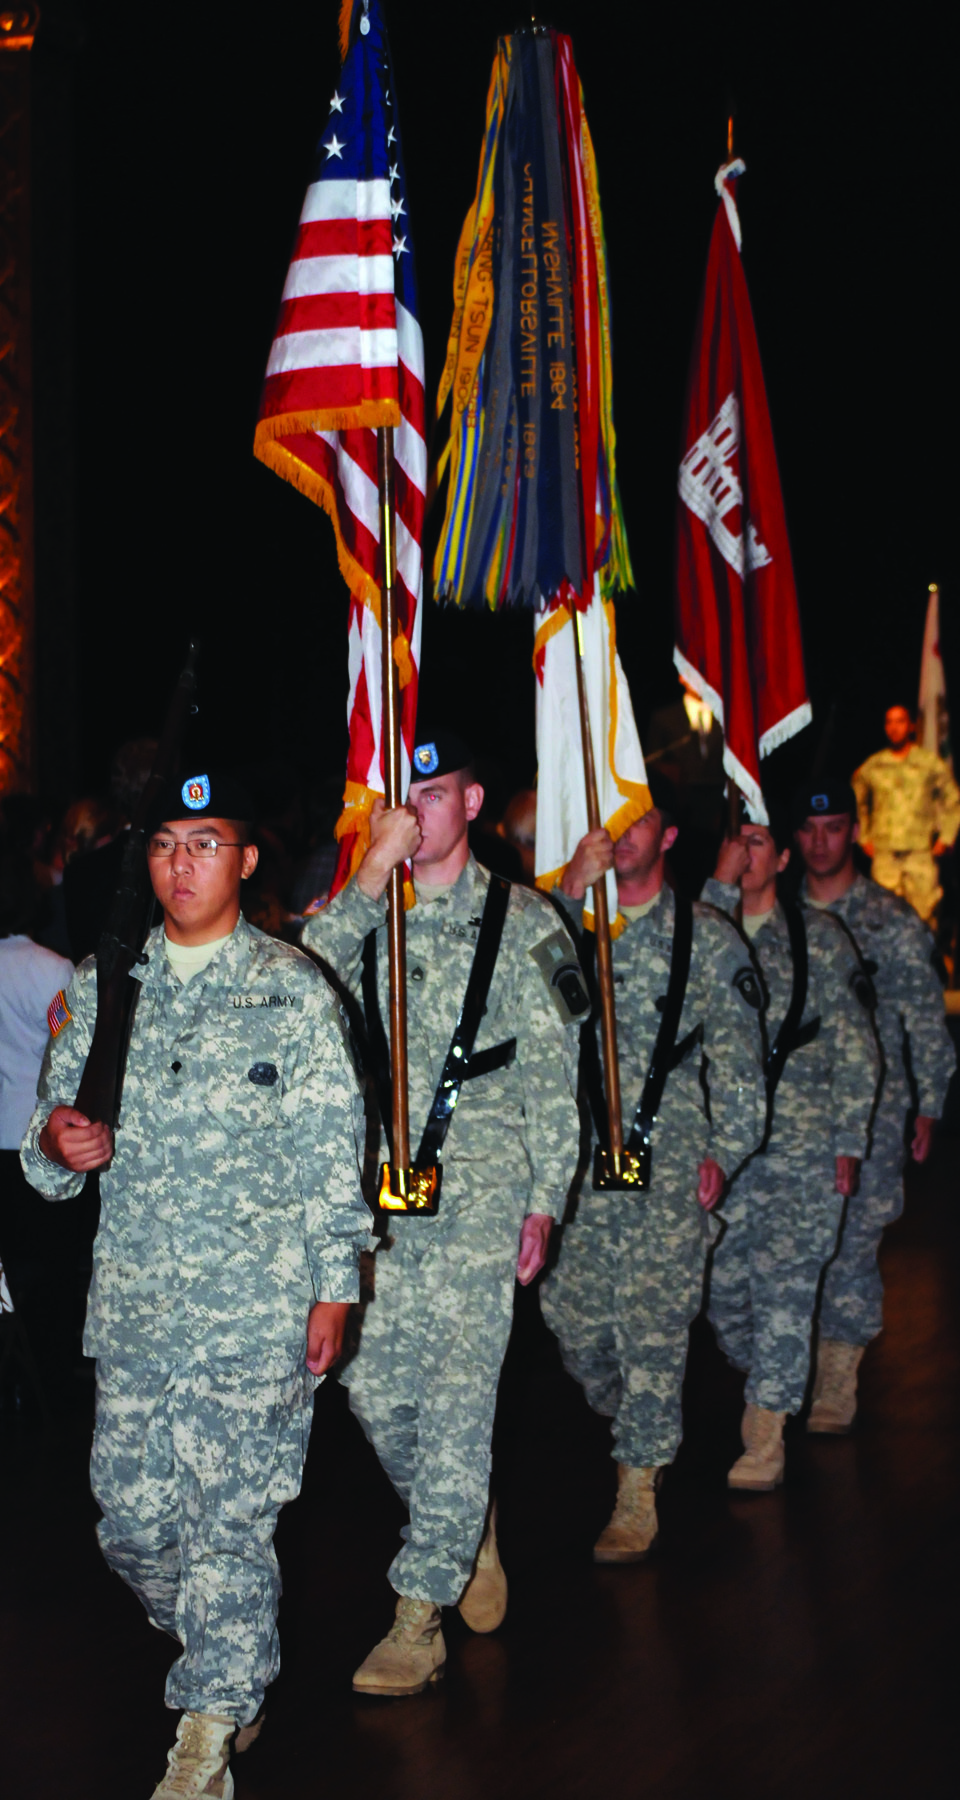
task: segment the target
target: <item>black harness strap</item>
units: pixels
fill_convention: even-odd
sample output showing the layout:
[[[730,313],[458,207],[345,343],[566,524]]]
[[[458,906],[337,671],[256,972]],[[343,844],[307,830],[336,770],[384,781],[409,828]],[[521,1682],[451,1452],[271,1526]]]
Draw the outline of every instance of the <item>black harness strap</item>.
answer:
[[[809,964],[806,931],[801,908],[788,902],[784,907],[793,965],[793,982],[790,1003],[775,1040],[766,1057],[764,1069],[768,1101],[771,1106],[788,1057],[796,1049],[812,1041],[819,1032],[820,1021],[818,1017],[801,1030],[800,1026],[807,1000]]]
[[[487,1068],[471,1068],[471,1054],[483,1015],[500,946],[510,893],[510,882],[492,873],[485,903],[466,992],[415,1161],[415,1168],[425,1168],[437,1165],[464,1080],[512,1062],[516,1049],[516,1038],[482,1054],[487,1060]]]
[[[361,989],[370,1066],[382,1124],[387,1137],[392,1159],[392,1089],[389,1048],[379,1002],[377,975],[377,930],[375,927],[363,941]]]
[[[626,1147],[634,1152],[643,1141],[649,1142],[651,1128],[659,1107],[668,1076],[684,1058],[695,1040],[702,1036],[699,1025],[677,1045],[676,1040],[687,986],[692,949],[693,914],[692,903],[683,895],[676,893],[674,931],[668,989],[647,1076]],[[585,1023],[581,1033],[581,1073],[600,1145],[608,1151],[608,1125],[595,1023],[595,1015]],[[589,979],[593,976],[593,938],[591,933],[586,940],[582,959]]]
[[[484,1014],[501,942],[511,884],[500,876],[491,875],[465,995],[415,1162],[417,1169],[432,1166],[437,1162],[464,1083],[513,1064],[518,1040],[514,1037],[472,1056],[473,1045]],[[383,1126],[389,1141],[393,1111],[389,1051],[380,1005],[377,978],[377,930],[367,935],[363,947],[361,988],[374,1082]]]
[[[675,1068],[699,1033],[698,1026],[677,1046],[676,1041],[688,980],[692,949],[693,909],[689,899],[676,892],[674,932],[668,988],[660,1024],[646,1079],[626,1148],[635,1153],[650,1143],[653,1123],[657,1115],[669,1073]]]

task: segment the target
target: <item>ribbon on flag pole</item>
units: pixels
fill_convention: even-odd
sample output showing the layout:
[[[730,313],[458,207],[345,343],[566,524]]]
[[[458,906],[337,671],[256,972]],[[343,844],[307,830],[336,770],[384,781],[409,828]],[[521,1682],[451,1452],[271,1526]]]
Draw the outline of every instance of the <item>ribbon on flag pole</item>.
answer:
[[[355,872],[369,841],[369,816],[375,797],[384,792],[381,722],[380,518],[376,429],[394,426],[397,567],[395,584],[401,629],[394,647],[401,689],[403,786],[406,790],[415,735],[422,604],[421,550],[426,488],[424,362],[401,144],[390,53],[380,0],[344,0],[341,10],[342,72],[318,143],[266,372],[254,445],[255,455],[328,512],[334,527],[340,568],[350,591],[348,616],[349,742],[344,808],[336,829],[341,848],[331,895]]]
[[[724,730],[724,769],[741,790],[751,819],[767,824],[759,761],[812,721],[806,687],[798,603],[770,417],[753,317],[740,253],[741,232],[734,185],[746,167],[738,157],[720,167],[715,183],[719,199],[690,366],[682,455],[678,476],[675,664],[681,676],[709,706]]]

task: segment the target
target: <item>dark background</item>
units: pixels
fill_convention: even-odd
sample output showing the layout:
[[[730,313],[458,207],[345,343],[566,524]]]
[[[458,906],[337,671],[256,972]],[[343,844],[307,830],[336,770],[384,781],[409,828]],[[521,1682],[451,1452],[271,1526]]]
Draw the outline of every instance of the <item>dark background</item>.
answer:
[[[156,729],[189,632],[204,638],[199,745],[245,760],[280,757],[321,777],[340,773],[345,753],[346,598],[326,517],[251,455],[259,390],[312,155],[338,75],[337,0],[166,9],[146,1],[118,10],[47,0],[34,54],[35,401],[41,781],[53,793],[101,784],[110,750],[124,737]],[[620,644],[640,723],[677,693],[671,665],[674,494],[683,396],[731,99],[735,104],[745,262],[766,374],[802,608],[814,727],[776,756],[782,780],[807,761],[836,701],[833,761],[847,769],[880,743],[883,707],[916,694],[928,582],[940,580],[949,675],[958,591],[955,517],[956,302],[949,267],[955,220],[954,57],[943,12],[687,5],[669,10],[571,0],[539,15],[572,34],[596,148],[611,268],[618,468],[638,591],[619,602]],[[494,37],[522,20],[508,0],[465,5],[388,3],[432,398],[449,326],[454,248],[474,186]],[[423,686],[434,709],[456,718],[519,783],[533,772],[531,621],[441,612],[427,596]]]

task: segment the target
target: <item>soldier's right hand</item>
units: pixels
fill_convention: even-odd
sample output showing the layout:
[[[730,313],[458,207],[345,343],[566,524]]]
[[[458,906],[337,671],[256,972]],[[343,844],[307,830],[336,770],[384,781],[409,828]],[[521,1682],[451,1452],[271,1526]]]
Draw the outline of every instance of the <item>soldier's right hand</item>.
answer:
[[[421,842],[421,830],[416,814],[406,806],[387,809],[379,798],[374,804],[371,814],[371,843],[357,871],[357,885],[370,898],[379,899],[386,889],[392,869],[412,859]]]
[[[602,828],[588,833],[580,840],[560,883],[563,892],[573,899],[582,900],[585,896],[587,889],[597,884],[614,863],[614,846],[608,830]]]
[[[43,1155],[50,1161],[72,1172],[83,1173],[105,1166],[111,1159],[114,1147],[113,1132],[104,1123],[92,1123],[85,1115],[73,1108],[58,1105],[52,1112],[39,1136],[39,1146]]]
[[[737,885],[749,861],[749,851],[741,839],[725,837],[721,846],[714,874],[716,880],[731,885]]]

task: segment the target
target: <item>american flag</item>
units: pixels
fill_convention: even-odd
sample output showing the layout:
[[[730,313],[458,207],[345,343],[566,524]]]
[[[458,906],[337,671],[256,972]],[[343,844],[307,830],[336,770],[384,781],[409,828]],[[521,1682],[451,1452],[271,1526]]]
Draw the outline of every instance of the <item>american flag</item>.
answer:
[[[395,426],[397,598],[403,636],[396,646],[402,694],[403,778],[406,787],[415,732],[422,600],[422,538],[427,466],[422,335],[417,315],[415,271],[391,59],[380,0],[345,0],[341,10],[342,67],[306,194],[266,373],[254,446],[256,456],[326,509],[334,525],[340,567],[348,586],[349,743],[344,811],[337,829],[342,847],[332,893],[350,876],[367,844],[370,806],[384,790],[380,742],[381,686],[379,523],[376,427]]]
[[[71,1020],[72,1016],[66,1004],[66,997],[63,990],[59,990],[49,1005],[47,1015],[48,1026],[52,1037],[56,1038]]]

